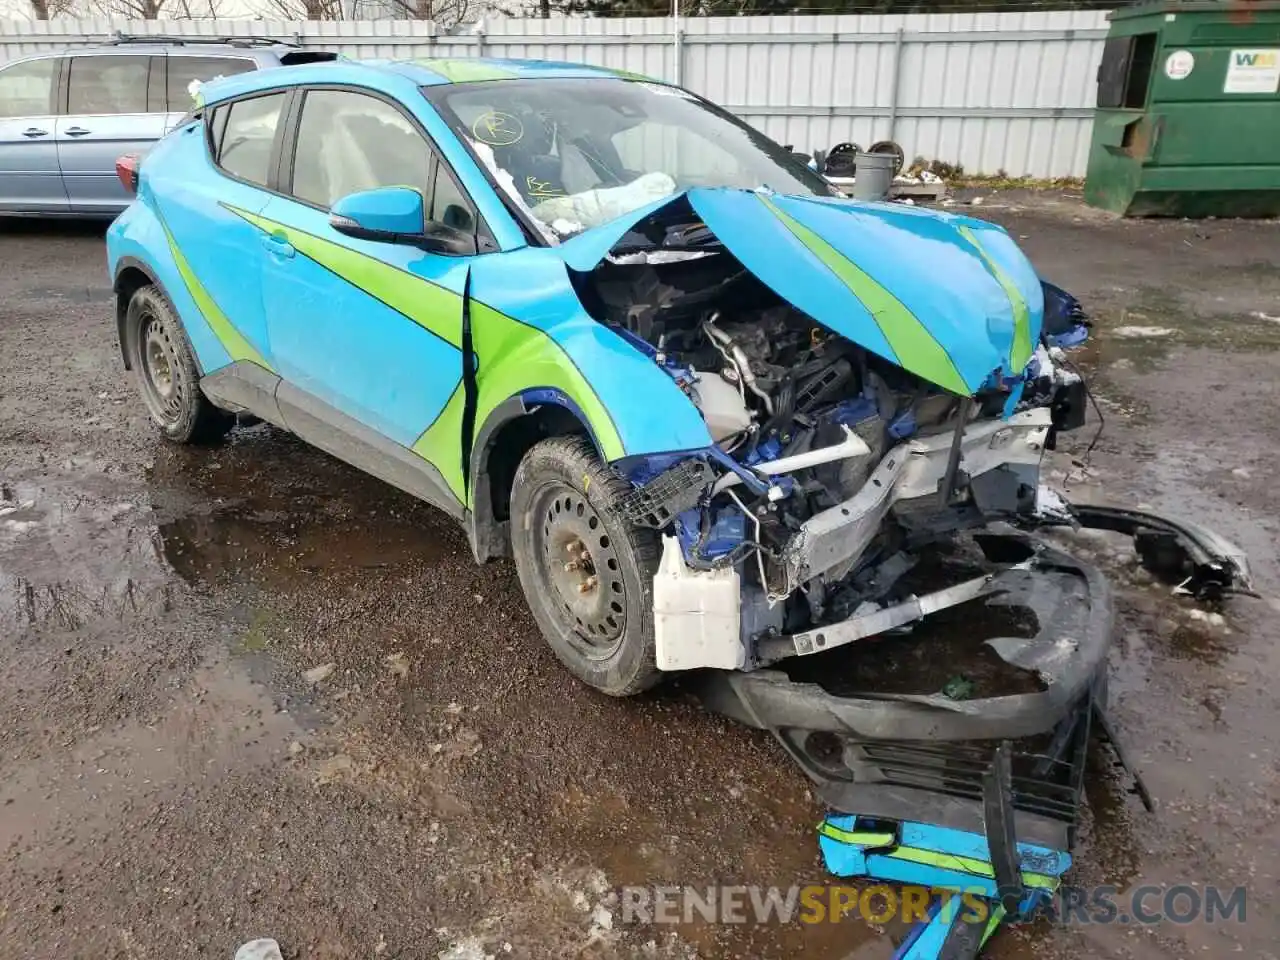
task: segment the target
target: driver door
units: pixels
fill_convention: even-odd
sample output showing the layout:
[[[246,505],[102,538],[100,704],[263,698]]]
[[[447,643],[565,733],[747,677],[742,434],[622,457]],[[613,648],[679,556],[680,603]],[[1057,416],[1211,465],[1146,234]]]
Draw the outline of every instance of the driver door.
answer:
[[[428,253],[415,246],[355,239],[330,227],[328,207],[343,195],[384,186],[410,186],[422,192],[429,218],[476,230],[480,220],[416,122],[396,104],[373,94],[346,89],[315,88],[303,91],[294,132],[286,132],[278,191],[254,220],[262,233],[264,301],[270,352],[284,381],[277,395],[285,422],[304,438],[453,512],[461,512],[457,464],[432,464],[435,494],[387,473],[421,465],[423,458],[411,452],[415,443],[451,404],[460,409],[462,294],[471,258]],[[381,466],[365,457],[377,453]]]

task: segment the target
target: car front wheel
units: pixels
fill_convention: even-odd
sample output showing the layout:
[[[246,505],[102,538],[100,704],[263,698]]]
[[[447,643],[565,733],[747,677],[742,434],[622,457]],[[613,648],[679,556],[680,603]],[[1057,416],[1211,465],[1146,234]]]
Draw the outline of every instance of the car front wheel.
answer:
[[[234,423],[233,416],[215,407],[202,392],[199,385],[199,371],[187,337],[175,310],[164,295],[155,286],[145,286],[134,292],[127,307],[126,326],[130,365],[136,376],[143,399],[151,416],[168,439],[178,443],[208,443],[222,439]]]
[[[537,624],[560,660],[581,680],[611,696],[633,695],[655,684],[661,677],[654,660],[653,579],[659,556],[659,543],[655,531],[631,526],[615,513],[615,505],[631,488],[598,459],[591,444],[581,437],[559,437],[541,441],[528,451],[515,474],[511,497],[511,532],[513,553],[521,584]]]

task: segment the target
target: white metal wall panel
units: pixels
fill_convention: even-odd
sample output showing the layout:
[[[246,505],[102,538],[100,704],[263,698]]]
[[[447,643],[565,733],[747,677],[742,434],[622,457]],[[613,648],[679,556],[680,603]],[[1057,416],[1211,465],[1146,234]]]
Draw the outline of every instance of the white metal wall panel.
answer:
[[[909,156],[960,164],[968,173],[1044,177],[1082,176],[1086,165],[1097,67],[1106,27],[1105,13],[1094,11],[1045,12],[691,18],[681,22],[678,63],[670,19],[495,19],[449,34],[424,21],[128,21],[116,18],[0,23],[0,62],[36,53],[101,43],[116,31],[193,36],[246,35],[279,37],[361,58],[462,57],[478,55],[585,62],[679,82],[730,109],[777,140],[802,150],[825,149],[846,139],[864,146],[892,136]]]

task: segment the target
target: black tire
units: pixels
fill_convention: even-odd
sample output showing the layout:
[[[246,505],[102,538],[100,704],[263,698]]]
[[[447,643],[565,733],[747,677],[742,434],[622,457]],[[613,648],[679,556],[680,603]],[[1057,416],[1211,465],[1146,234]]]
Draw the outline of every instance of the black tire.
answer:
[[[234,424],[234,416],[218,408],[204,395],[199,386],[200,374],[188,339],[176,312],[165,296],[155,286],[144,286],[133,294],[128,304],[126,318],[126,349],[145,404],[151,417],[170,441],[185,444],[212,443],[222,439]]]
[[[895,177],[901,173],[905,163],[905,152],[900,145],[892,141],[880,141],[872,144],[866,152],[874,154],[889,154],[895,156],[893,173]]]
[[[600,462],[590,442],[580,437],[558,437],[542,441],[528,451],[515,473],[510,503],[512,550],[520,581],[534,618],[558,658],[581,680],[609,696],[629,696],[650,688],[662,678],[656,666],[653,615],[653,579],[658,563],[660,543],[656,531],[630,526],[614,515],[613,505],[631,489],[628,483]]]

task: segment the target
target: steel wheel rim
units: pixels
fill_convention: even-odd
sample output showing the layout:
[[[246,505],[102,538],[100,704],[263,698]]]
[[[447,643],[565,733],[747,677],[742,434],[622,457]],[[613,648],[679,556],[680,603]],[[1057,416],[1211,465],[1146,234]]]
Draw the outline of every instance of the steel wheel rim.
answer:
[[[567,483],[557,481],[541,488],[534,499],[534,552],[537,563],[539,584],[545,603],[564,628],[570,643],[579,654],[591,660],[607,660],[620,648],[626,627],[625,588],[616,543],[587,497]]]
[[[141,363],[147,401],[153,413],[163,424],[174,424],[180,419],[190,386],[185,375],[185,369],[179,361],[179,352],[167,325],[149,314],[144,320],[140,334],[141,346]]]

